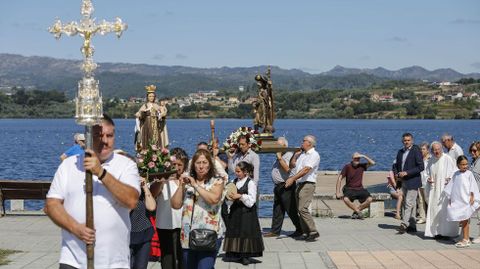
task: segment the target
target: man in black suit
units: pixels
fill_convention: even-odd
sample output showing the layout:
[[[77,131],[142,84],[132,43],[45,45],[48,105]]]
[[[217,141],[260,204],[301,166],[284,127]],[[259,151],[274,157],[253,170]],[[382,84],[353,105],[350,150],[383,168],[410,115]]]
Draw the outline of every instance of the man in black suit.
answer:
[[[416,202],[418,193],[418,189],[422,186],[421,177],[420,173],[424,170],[424,163],[420,148],[416,145],[414,145],[413,135],[409,133],[403,133],[402,138],[403,148],[399,150],[396,158],[396,162],[393,167],[395,177],[402,182],[402,189],[404,197],[403,212],[402,222],[398,230],[400,234],[407,232],[416,232],[416,222],[415,218],[416,212]]]

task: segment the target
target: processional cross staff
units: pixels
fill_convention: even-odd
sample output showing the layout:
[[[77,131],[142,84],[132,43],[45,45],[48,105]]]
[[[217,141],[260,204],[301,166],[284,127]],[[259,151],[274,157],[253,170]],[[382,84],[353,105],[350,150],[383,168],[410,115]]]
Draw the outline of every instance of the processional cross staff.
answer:
[[[83,46],[80,48],[84,58],[81,68],[84,72],[83,78],[78,83],[78,91],[76,99],[76,110],[75,117],[77,124],[85,126],[86,145],[87,149],[92,149],[92,126],[96,125],[101,123],[103,116],[103,107],[102,98],[99,89],[99,82],[94,77],[94,72],[97,67],[93,60],[94,48],[91,44],[91,40],[95,34],[104,35],[114,31],[119,39],[123,32],[127,29],[127,25],[123,23],[121,19],[117,17],[114,22],[108,22],[103,20],[98,25],[91,16],[94,10],[93,5],[91,0],[82,0],[81,12],[82,18],[79,23],[73,21],[64,25],[58,18],[55,22],[48,30],[58,39],[64,34],[71,36],[79,35],[84,38]],[[86,197],[86,226],[94,230],[93,207],[93,190],[92,175],[91,171],[86,171],[85,187]],[[87,269],[94,269],[94,244],[87,244],[86,248],[87,252]]]

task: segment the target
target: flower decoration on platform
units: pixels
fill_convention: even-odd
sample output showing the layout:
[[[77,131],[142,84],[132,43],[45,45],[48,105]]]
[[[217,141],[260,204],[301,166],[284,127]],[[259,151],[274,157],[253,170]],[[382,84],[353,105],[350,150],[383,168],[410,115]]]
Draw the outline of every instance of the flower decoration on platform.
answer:
[[[137,155],[137,165],[141,176],[148,177],[148,175],[163,174],[170,174],[175,172],[175,168],[173,164],[175,160],[175,156],[171,156],[169,150],[166,148],[159,148],[155,145],[150,145],[147,150],[140,151]]]
[[[260,150],[262,142],[261,140],[257,140],[257,137],[256,137],[259,133],[253,129],[249,127],[241,127],[236,130],[230,134],[223,144],[223,147],[224,151],[228,151],[232,148],[237,149],[238,147],[238,139],[240,136],[244,136],[248,139],[250,144],[251,144],[251,150],[256,151]]]

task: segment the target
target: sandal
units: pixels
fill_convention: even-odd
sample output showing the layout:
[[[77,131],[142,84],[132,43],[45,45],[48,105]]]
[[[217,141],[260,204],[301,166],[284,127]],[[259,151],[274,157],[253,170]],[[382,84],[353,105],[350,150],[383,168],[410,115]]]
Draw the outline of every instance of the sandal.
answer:
[[[399,215],[395,215],[395,217],[394,218],[398,220],[401,220],[401,216]]]
[[[465,248],[470,246],[471,245],[471,241],[469,240],[462,240],[458,242],[454,245],[458,248]]]
[[[477,238],[472,241],[473,244],[480,244],[480,237]]]

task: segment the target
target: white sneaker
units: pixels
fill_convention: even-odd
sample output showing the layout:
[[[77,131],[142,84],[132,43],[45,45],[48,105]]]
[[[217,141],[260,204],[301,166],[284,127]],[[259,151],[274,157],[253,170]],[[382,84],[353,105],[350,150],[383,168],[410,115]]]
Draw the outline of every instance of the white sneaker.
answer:
[[[477,238],[472,240],[471,242],[474,244],[480,244],[480,237]]]

